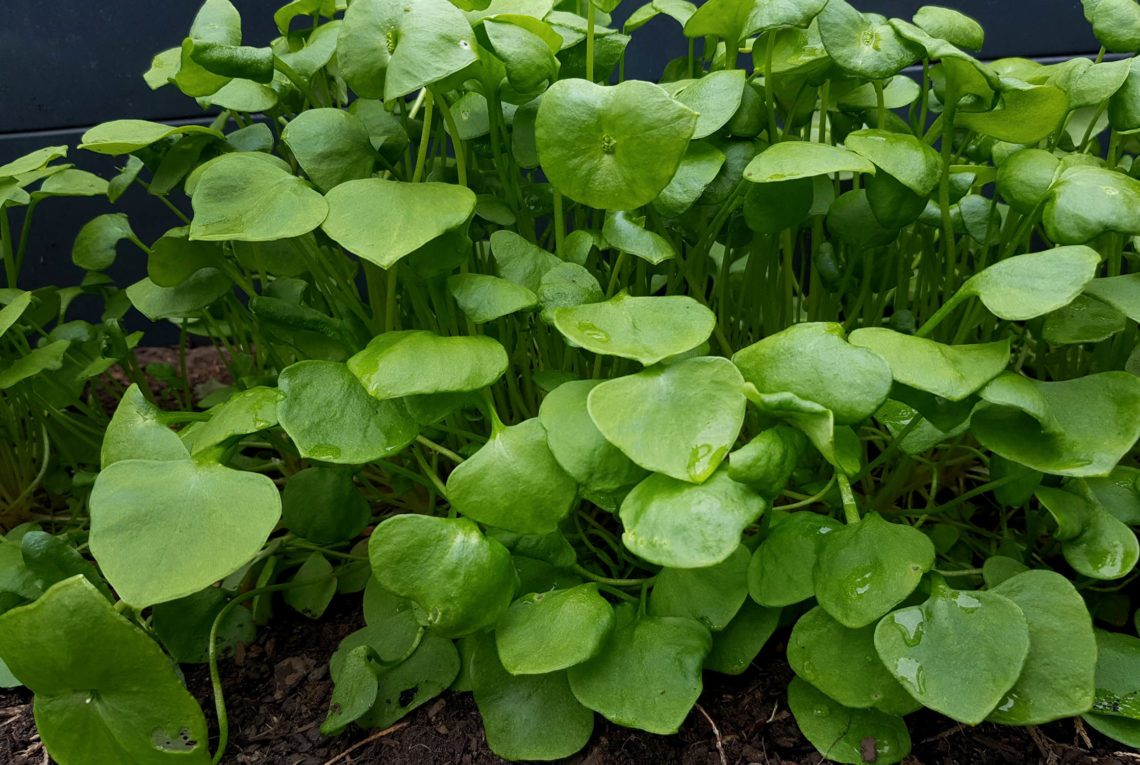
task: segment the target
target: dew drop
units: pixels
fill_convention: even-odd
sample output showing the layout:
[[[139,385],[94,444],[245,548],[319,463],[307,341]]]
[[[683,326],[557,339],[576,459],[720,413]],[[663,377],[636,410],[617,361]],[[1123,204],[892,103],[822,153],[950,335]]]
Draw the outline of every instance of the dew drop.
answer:
[[[959,591],[955,595],[955,602],[961,609],[967,613],[972,613],[978,610],[982,604],[977,598],[967,593]]]
[[[924,615],[917,609],[906,609],[896,612],[893,616],[893,623],[898,629],[905,644],[910,647],[915,647],[921,643],[923,634]]]
[[[922,665],[916,660],[908,657],[902,657],[897,660],[895,670],[896,676],[909,685],[919,693],[925,693],[925,688]]]
[[[610,342],[610,337],[609,333],[601,329],[592,323],[583,321],[578,323],[577,330],[587,337],[598,342]]]
[[[308,456],[316,459],[325,460],[337,460],[341,455],[341,448],[330,444],[316,444],[308,450]]]

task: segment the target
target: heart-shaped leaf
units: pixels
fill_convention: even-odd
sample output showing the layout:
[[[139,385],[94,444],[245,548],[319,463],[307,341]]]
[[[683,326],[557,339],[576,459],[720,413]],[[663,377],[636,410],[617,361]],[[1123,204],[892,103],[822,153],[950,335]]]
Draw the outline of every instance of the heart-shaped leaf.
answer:
[[[725,629],[736,615],[748,597],[747,574],[750,558],[749,550],[741,544],[731,556],[720,563],[710,567],[692,569],[664,568],[658,573],[650,596],[648,613],[653,616],[689,617],[696,620],[714,632]]]
[[[267,476],[185,459],[165,461],[131,459],[116,462],[99,473],[90,497],[91,526],[90,539],[91,551],[111,585],[125,602],[138,609],[195,593],[241,567],[259,551],[281,516],[280,492]]]
[[[758,604],[771,607],[781,607],[798,603],[814,596],[813,570],[824,537],[842,526],[837,520],[808,511],[802,511],[789,514],[773,513],[771,530],[752,555],[748,572],[749,593]]]
[[[698,698],[702,688],[701,665],[712,644],[708,630],[692,619],[672,617],[634,617],[631,607],[623,607],[617,615],[618,625],[598,655],[592,659],[569,669],[570,686],[578,701],[616,723],[660,734],[675,733]]]
[[[801,731],[823,757],[834,762],[858,765],[868,762],[885,765],[898,762],[910,752],[911,742],[905,721],[899,716],[891,715],[872,709],[852,709],[841,705],[797,676],[788,686],[788,704]]]
[[[326,192],[342,182],[368,178],[371,174],[376,155],[364,123],[349,112],[335,108],[319,108],[304,111],[286,125],[281,134],[281,138],[311,181],[322,191]]]
[[[536,417],[515,425],[498,430],[477,452],[453,470],[447,481],[447,497],[455,511],[483,523],[523,534],[544,534],[556,530],[560,521],[570,512],[577,495],[577,483],[559,465],[547,445],[546,431]]]
[[[834,413],[836,424],[854,424],[871,415],[886,399],[892,380],[889,364],[876,354],[848,343],[839,324],[816,322],[797,324],[738,351],[732,358],[747,380],[762,393],[790,392],[801,398],[819,403]]]
[[[377,526],[369,541],[369,555],[375,577],[383,588],[414,601],[418,621],[445,637],[456,637],[475,632],[495,623],[506,610],[513,597],[517,581],[509,552],[496,540],[485,537],[473,521],[465,518],[441,518],[418,515],[400,515],[388,519]]]
[[[585,80],[571,79],[557,81],[544,93],[538,112],[535,129],[538,154],[544,172],[554,186],[569,198],[598,209],[631,210],[650,202],[666,187],[676,171],[696,127],[699,115],[671,97],[657,85],[640,81],[629,81],[613,86],[600,86]]]
[[[447,288],[464,314],[476,324],[485,323],[538,305],[538,297],[530,290],[513,282],[498,277],[482,274],[461,273],[449,276],[447,280]]]
[[[1001,319],[1022,320],[1031,319],[1057,309],[1071,302],[1094,276],[1101,258],[1092,248],[1076,245],[1014,256],[989,266],[966,281],[951,301],[956,301],[967,295],[976,295],[989,310]]]
[[[1077,244],[1087,242],[1108,230],[1128,234],[1140,234],[1140,227],[1132,213],[1140,202],[1140,182],[1122,173],[1099,167],[1077,166],[1064,171],[1057,182],[1051,187],[1042,215],[1046,231],[1051,239],[1062,244]]]
[[[602,232],[609,245],[615,249],[633,254],[655,265],[675,257],[675,252],[672,244],[662,236],[646,229],[644,216],[635,217],[624,211],[612,211],[607,213]]]
[[[981,388],[1005,369],[1009,361],[1010,339],[990,343],[952,346],[878,327],[867,327],[852,332],[848,341],[853,345],[871,350],[886,360],[895,381],[925,391],[952,401],[960,401]]]
[[[622,539],[627,548],[644,559],[659,565],[680,568],[702,568],[719,563],[733,554],[739,545],[743,529],[755,522],[769,506],[765,499],[731,479],[724,470],[714,473],[705,483],[696,485],[656,473],[637,485],[623,500],[619,511],[625,530]]]
[[[292,439],[303,457],[344,464],[361,464],[397,453],[413,441],[419,430],[400,402],[380,400],[370,395],[345,364],[314,360],[295,363],[281,372],[278,384],[285,397],[277,406],[277,416],[282,426]]]
[[[632,297],[623,292],[608,301],[554,309],[554,325],[566,338],[595,353],[634,359],[647,366],[697,347],[711,336],[717,318],[707,307],[687,296]]]
[[[160,410],[144,396],[137,384],[132,384],[123,394],[105,433],[101,449],[101,467],[106,468],[118,461],[132,459],[163,460],[178,460],[187,458],[189,454],[178,435],[159,420]]]
[[[1016,683],[988,717],[989,721],[1010,725],[1035,725],[1066,717],[1075,716],[1089,710],[1093,703],[1097,648],[1091,618],[1080,594],[1064,576],[1053,571],[1031,570],[1013,576],[990,589],[1008,598],[1021,609],[1028,623],[1030,648],[1024,667]]]
[[[942,166],[938,153],[926,143],[912,135],[872,129],[852,131],[844,140],[845,145],[854,152],[867,159],[921,197],[929,195],[938,184],[942,173]]]
[[[1078,495],[1057,488],[1044,486],[1037,489],[1035,496],[1054,517],[1059,526],[1056,536],[1062,543],[1062,553],[1071,566],[1080,573],[1093,579],[1108,580],[1119,579],[1133,570],[1140,559],[1140,545],[1134,532],[1127,526],[1102,508]]]
[[[407,255],[441,235],[464,226],[475,212],[476,195],[464,186],[433,182],[413,184],[375,178],[342,182],[327,194],[328,214],[321,225],[326,234],[353,253],[386,269]]]
[[[875,173],[875,167],[871,162],[856,153],[827,144],[799,141],[783,141],[771,145],[752,159],[744,170],[743,179],[756,183],[776,182],[844,172]]]
[[[577,665],[595,656],[614,627],[613,608],[597,592],[597,584],[589,583],[568,589],[526,595],[514,602],[496,625],[495,634],[498,655],[507,671],[515,675],[535,675],[553,672]]]
[[[508,366],[508,356],[501,344],[488,336],[456,337],[442,337],[420,329],[379,334],[361,351],[349,359],[347,366],[371,395],[379,399],[398,398],[411,395],[450,392],[475,391],[492,384],[501,376]]]
[[[1060,161],[1052,154],[1042,149],[1028,148],[1019,150],[1008,157],[998,168],[996,180],[997,191],[1008,204],[1022,214],[1030,214],[1047,196],[1060,166]]]
[[[1030,640],[1026,617],[1015,602],[997,593],[986,591],[955,591],[940,582],[925,603],[893,612],[879,622],[875,631],[875,646],[883,663],[913,697],[928,707],[966,724],[976,725],[988,716],[1017,681],[1030,650]]]
[[[881,79],[895,74],[916,61],[922,54],[922,48],[898,34],[885,18],[877,14],[861,13],[843,0],[830,0],[818,16],[820,35],[829,56],[844,70],[867,79]]]
[[[60,762],[113,762],[209,764],[206,722],[200,708],[183,686],[170,661],[152,639],[114,610],[109,602],[80,575],[58,583],[33,604],[0,614],[0,656],[13,674],[35,694],[36,725],[47,751]]]
[[[709,477],[724,460],[743,425],[746,403],[742,390],[744,381],[736,367],[726,359],[718,357],[697,357],[666,365],[655,366],[637,374],[604,382],[590,392],[588,402],[590,416],[602,434],[634,462],[649,470],[671,476],[679,480],[700,483]]]
[[[787,654],[789,663],[797,675],[841,705],[855,709],[875,708],[890,715],[906,715],[921,707],[888,671],[877,654],[874,641],[875,628],[871,625],[856,629],[846,627],[836,621],[821,607],[817,606],[798,619],[788,640]]]
[[[713,72],[699,79],[686,84],[679,92],[675,92],[675,99],[699,114],[692,140],[701,139],[720,131],[736,112],[740,105],[746,83],[746,73],[738,68]]]

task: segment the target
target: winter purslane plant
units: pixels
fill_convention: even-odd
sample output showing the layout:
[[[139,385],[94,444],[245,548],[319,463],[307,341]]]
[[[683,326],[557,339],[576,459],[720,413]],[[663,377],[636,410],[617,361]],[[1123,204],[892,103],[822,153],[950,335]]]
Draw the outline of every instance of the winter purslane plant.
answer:
[[[776,630],[788,628],[789,705],[804,734],[829,760],[896,763],[910,751],[905,716],[925,706],[966,724],[1032,725],[1075,715],[1122,743],[1140,747],[1140,640],[1135,634],[1140,414],[1140,142],[1140,15],[1133,0],[1086,0],[1085,13],[1105,48],[1096,60],[980,62],[981,27],[955,10],[926,6],[909,21],[860,12],[842,0],[653,0],[613,29],[614,2],[554,5],[548,0],[294,0],[273,15],[281,36],[265,47],[243,46],[240,17],[228,0],[207,0],[181,46],[159,53],[146,77],[152,87],[174,86],[218,114],[211,125],[175,127],[128,118],[92,127],[79,148],[124,159],[109,182],[64,164],[67,147],[53,147],[0,166],[0,219],[7,284],[0,313],[1,468],[0,652],[9,682],[31,688],[43,743],[60,763],[210,762],[205,720],[171,663],[211,662],[223,755],[228,731],[216,661],[286,605],[317,619],[337,593],[363,593],[365,626],[332,656],[333,699],[322,732],[390,724],[447,688],[473,691],[493,751],[512,760],[570,756],[589,740],[595,715],[657,733],[675,732],[701,694],[703,672],[744,673]],[[118,212],[85,225],[71,255],[89,273],[81,286],[20,290],[27,235],[13,237],[8,213],[55,195],[119,195],[137,185],[171,212],[174,228],[147,244]],[[181,411],[157,407],[122,326],[132,310],[216,345],[235,382],[194,404],[184,370],[168,369]],[[675,19],[691,43],[655,83],[622,80],[629,36],[658,14]],[[123,240],[145,255],[147,277],[120,290],[105,274]],[[93,394],[116,362],[133,378],[108,422]],[[101,325],[67,320],[68,305],[81,294],[106,301]]]

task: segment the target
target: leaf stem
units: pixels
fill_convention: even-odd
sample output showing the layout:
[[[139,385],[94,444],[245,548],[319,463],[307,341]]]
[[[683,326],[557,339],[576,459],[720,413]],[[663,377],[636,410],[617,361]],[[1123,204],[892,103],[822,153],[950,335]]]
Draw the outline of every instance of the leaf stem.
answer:
[[[422,445],[446,457],[457,464],[464,462],[465,458],[441,445],[422,436],[417,436],[416,441]]]
[[[644,585],[655,581],[656,577],[639,578],[629,579],[619,579],[606,577],[593,573],[576,562],[572,567],[575,572],[591,581],[613,587],[640,587]]]
[[[419,144],[417,148],[417,156],[411,180],[412,183],[419,182],[423,178],[429,143],[433,112],[435,98],[425,100],[423,125]]]
[[[851,487],[849,478],[842,470],[836,469],[835,474],[840,489],[845,517],[845,523],[851,525],[860,521],[860,516],[857,504]]]

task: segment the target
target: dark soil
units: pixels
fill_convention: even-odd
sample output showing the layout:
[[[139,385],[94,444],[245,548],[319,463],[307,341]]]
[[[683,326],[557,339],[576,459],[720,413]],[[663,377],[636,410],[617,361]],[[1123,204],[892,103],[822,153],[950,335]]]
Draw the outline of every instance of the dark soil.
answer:
[[[225,762],[240,765],[343,765],[370,763],[389,765],[481,765],[504,762],[489,751],[471,694],[448,693],[418,709],[387,732],[351,730],[336,738],[323,738],[318,729],[325,715],[332,688],[327,669],[328,658],[343,636],[363,625],[359,596],[339,598],[320,621],[313,622],[282,607],[278,616],[239,657],[223,662],[221,669],[230,723],[230,739]],[[598,716],[593,739],[580,753],[563,761],[568,765],[688,765],[820,763],[821,758],[800,734],[787,708],[784,690],[791,676],[778,635],[748,671],[738,678],[708,674],[702,699],[676,736],[659,736],[616,726]],[[1140,755],[1071,719],[1035,728],[1010,728],[984,724],[972,729],[925,710],[908,717],[914,752],[903,765],[982,765],[1002,763],[1137,765]],[[51,764],[35,732],[30,693],[22,689],[0,693],[0,763],[7,765]],[[188,684],[211,720],[211,747],[216,743],[208,670],[204,665],[185,667]]]

